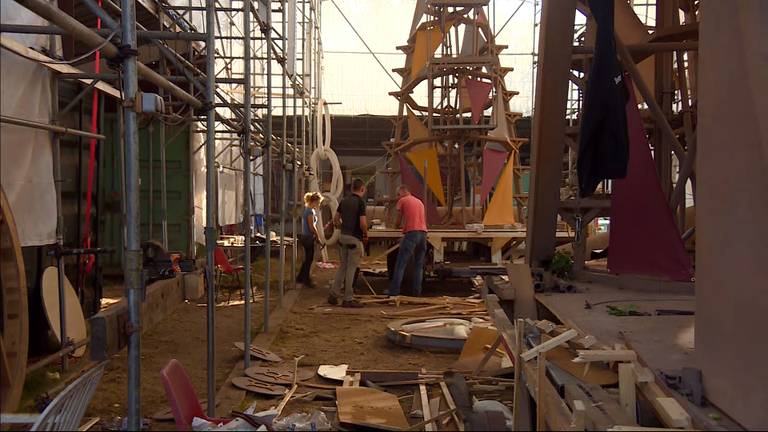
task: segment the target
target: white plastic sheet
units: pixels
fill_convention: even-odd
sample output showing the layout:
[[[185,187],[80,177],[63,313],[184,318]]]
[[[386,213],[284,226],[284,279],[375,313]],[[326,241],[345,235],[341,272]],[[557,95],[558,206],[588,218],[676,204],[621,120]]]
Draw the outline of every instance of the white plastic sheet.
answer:
[[[55,242],[56,219],[56,205],[50,133],[44,131],[2,123],[0,127],[0,180],[14,215],[21,245],[26,246],[49,244]],[[42,66],[3,49],[0,53],[0,112],[4,115],[45,123],[49,122],[51,111],[50,72]],[[0,20],[5,24],[48,25],[47,21],[12,1],[0,1]],[[36,47],[48,45],[48,37],[39,35],[3,34],[3,37],[13,38],[26,46]]]

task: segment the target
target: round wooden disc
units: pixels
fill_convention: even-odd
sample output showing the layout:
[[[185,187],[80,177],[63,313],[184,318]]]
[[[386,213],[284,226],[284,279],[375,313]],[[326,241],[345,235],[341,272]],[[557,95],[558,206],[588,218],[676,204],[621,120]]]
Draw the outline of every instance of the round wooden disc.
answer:
[[[267,361],[274,362],[281,362],[283,361],[280,357],[273,353],[265,349],[261,348],[257,346],[251,345],[250,350],[251,356]],[[235,342],[234,345],[243,352],[244,350],[244,342]]]
[[[61,339],[60,317],[59,310],[58,271],[57,267],[49,267],[44,270],[42,281],[41,292],[45,313],[51,328],[57,339]],[[67,338],[77,342],[84,340],[87,336],[85,318],[79,300],[75,291],[68,279],[64,275],[64,290],[66,314],[66,326]],[[82,346],[73,352],[73,356],[78,357],[82,357],[86,350],[86,346]]]
[[[262,382],[249,377],[236,377],[232,379],[232,383],[234,386],[244,390],[263,395],[272,396],[283,396],[287,391],[286,387]]]
[[[261,382],[284,385],[291,385],[293,382],[293,372],[285,369],[271,368],[259,366],[254,366],[245,370],[245,375]],[[310,379],[315,375],[315,368],[299,368],[298,373],[298,381],[304,381]]]
[[[0,363],[0,412],[16,412],[21,395],[26,374],[29,334],[27,302],[27,290],[24,263],[16,227],[10,206],[3,191],[0,187],[0,287],[1,291],[0,300]]]

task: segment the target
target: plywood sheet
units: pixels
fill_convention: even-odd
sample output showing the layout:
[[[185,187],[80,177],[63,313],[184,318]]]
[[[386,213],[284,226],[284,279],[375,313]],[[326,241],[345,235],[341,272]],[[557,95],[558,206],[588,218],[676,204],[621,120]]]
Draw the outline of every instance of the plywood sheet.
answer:
[[[53,332],[60,341],[61,338],[58,281],[58,269],[55,267],[47,267],[43,274],[41,293],[46,316]],[[84,316],[77,294],[68,279],[64,275],[64,288],[66,323],[66,327],[67,339],[71,339],[76,343],[83,340],[87,337],[86,324]],[[87,346],[82,346],[73,352],[73,356],[80,357],[84,355]]]
[[[374,389],[362,387],[337,387],[336,392],[339,423],[393,430],[407,429],[409,425],[398,399],[395,395]]]
[[[470,333],[463,347],[458,359],[452,366],[456,370],[474,370],[484,356],[487,351],[486,346],[494,344],[499,335],[498,330],[482,327],[474,327]],[[500,368],[501,363],[501,358],[493,354],[485,365],[485,369],[491,370]]]

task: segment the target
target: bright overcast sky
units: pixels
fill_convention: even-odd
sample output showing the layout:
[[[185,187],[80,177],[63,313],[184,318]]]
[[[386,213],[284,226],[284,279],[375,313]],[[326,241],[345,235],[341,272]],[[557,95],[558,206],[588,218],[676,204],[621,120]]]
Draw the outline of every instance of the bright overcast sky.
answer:
[[[322,37],[324,53],[323,97],[330,102],[341,102],[341,105],[331,105],[331,114],[396,114],[398,101],[387,93],[396,90],[396,86],[353,32],[330,0],[322,0]],[[392,75],[399,81],[401,77],[390,70],[404,66],[405,55],[396,50],[396,46],[406,45],[416,0],[334,0]],[[521,92],[511,100],[511,109],[528,114],[531,110],[532,75],[533,23],[534,4],[532,0],[491,0],[489,20],[494,28],[494,3],[496,33],[519,6],[521,6],[512,19],[497,36],[497,43],[509,46],[502,52],[501,61],[502,66],[515,68],[507,76],[506,84],[508,89]]]

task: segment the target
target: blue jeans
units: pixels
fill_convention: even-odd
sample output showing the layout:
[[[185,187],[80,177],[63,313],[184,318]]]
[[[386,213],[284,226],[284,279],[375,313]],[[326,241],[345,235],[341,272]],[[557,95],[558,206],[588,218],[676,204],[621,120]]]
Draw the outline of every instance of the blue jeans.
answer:
[[[405,234],[401,240],[398,255],[394,272],[390,281],[388,295],[399,295],[402,281],[409,260],[414,259],[414,273],[412,290],[413,296],[420,296],[422,288],[423,270],[427,247],[426,232],[422,231],[410,231]]]

